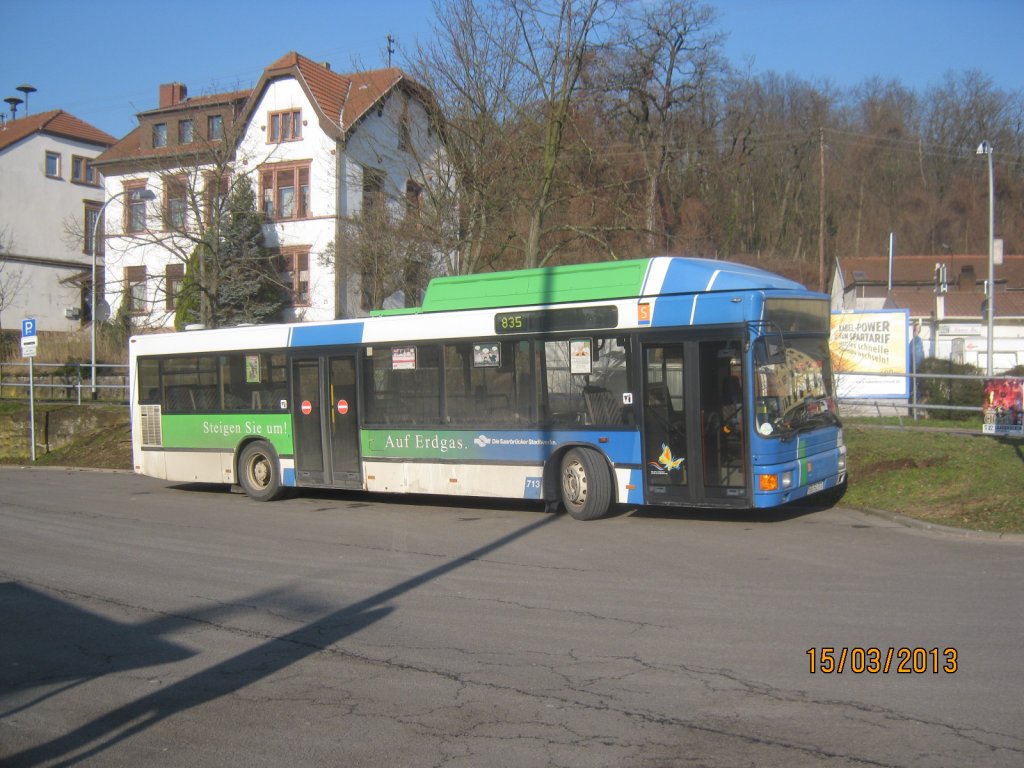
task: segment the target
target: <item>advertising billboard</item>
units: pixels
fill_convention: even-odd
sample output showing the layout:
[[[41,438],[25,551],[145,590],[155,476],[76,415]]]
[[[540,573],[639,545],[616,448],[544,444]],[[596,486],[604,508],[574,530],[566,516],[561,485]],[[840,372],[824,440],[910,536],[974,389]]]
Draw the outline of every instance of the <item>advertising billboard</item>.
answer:
[[[910,394],[909,363],[909,310],[859,310],[837,313],[831,315],[831,334],[830,345],[837,395],[842,398],[907,398]]]

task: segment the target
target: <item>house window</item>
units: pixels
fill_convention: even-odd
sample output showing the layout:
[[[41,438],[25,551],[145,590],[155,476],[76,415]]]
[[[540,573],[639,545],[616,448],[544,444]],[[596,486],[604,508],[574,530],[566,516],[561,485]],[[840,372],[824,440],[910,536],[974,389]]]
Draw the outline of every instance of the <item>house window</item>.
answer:
[[[268,114],[268,143],[274,143],[298,140],[302,138],[302,131],[301,110],[290,110],[279,112],[272,112]]]
[[[186,119],[178,121],[178,142],[181,146],[193,143],[193,121],[190,119]]]
[[[275,257],[278,265],[279,277],[283,286],[287,300],[291,306],[309,306],[309,247],[282,248]]]
[[[127,200],[125,207],[125,231],[129,233],[137,233],[146,230],[146,209],[147,195],[145,185],[140,185],[128,189]]]
[[[410,119],[408,113],[404,112],[401,117],[398,128],[398,149],[401,151],[409,151],[411,147],[411,138]]]
[[[207,224],[220,219],[227,209],[227,203],[230,192],[230,175],[225,171],[207,173],[205,177],[205,207]]]
[[[82,156],[72,155],[72,180],[73,182],[95,186],[99,186],[99,175],[95,170],[90,159]]]
[[[173,264],[168,264],[165,269],[165,306],[166,310],[171,311],[175,310],[178,296],[181,290],[185,269],[184,264],[178,263]]]
[[[61,178],[61,153],[47,151],[45,154],[45,172],[47,177],[54,178]]]
[[[420,217],[421,208],[422,188],[419,184],[411,180],[407,180],[406,185],[406,218],[411,219],[416,219]]]
[[[309,213],[310,167],[307,162],[300,165],[282,165],[265,166],[261,171],[261,189],[260,193],[264,212],[269,220],[282,220],[306,218]]]
[[[125,268],[125,301],[127,302],[128,310],[131,314],[144,314],[146,310],[146,287],[147,278],[145,266],[130,266]]]
[[[187,192],[187,181],[185,177],[167,177],[164,182],[165,189],[164,224],[166,230],[184,230],[187,222],[188,197]]]
[[[207,136],[210,141],[223,139],[223,119],[221,115],[210,115],[207,119]]]
[[[84,210],[84,246],[83,253],[89,255],[93,254],[94,240],[94,233],[96,234],[97,246],[98,248],[97,255],[103,255],[104,251],[103,244],[104,240],[103,229],[103,225],[99,216],[101,207],[99,203],[86,202]]]
[[[153,148],[167,147],[167,125],[164,123],[158,123],[153,126],[152,140],[153,140]]]
[[[379,169],[364,167],[363,172],[363,185],[362,208],[364,216],[376,210],[383,210],[384,202],[384,173]]]

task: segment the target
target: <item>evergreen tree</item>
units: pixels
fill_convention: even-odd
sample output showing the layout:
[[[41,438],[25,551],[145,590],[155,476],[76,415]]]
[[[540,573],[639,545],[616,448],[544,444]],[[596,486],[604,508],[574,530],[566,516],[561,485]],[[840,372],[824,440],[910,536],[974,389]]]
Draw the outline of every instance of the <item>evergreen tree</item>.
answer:
[[[224,210],[213,216],[204,240],[194,248],[188,259],[176,306],[175,327],[180,331],[188,324],[199,323],[211,328],[248,323],[258,324],[276,321],[285,302],[280,282],[273,265],[273,260],[264,243],[262,214],[257,210],[255,195],[250,178],[242,175],[235,182]]]
[[[194,250],[186,262],[185,271],[176,300],[174,325],[176,330],[181,331],[188,325],[202,323],[201,310],[201,294],[203,281],[200,276],[200,266],[205,260],[200,258],[199,250],[208,247],[204,244],[199,244]]]
[[[220,229],[217,285],[214,315],[218,326],[245,323],[266,323],[278,320],[285,302],[283,292],[270,254],[264,244],[263,217],[257,208],[255,195],[249,176],[241,176],[234,184]]]

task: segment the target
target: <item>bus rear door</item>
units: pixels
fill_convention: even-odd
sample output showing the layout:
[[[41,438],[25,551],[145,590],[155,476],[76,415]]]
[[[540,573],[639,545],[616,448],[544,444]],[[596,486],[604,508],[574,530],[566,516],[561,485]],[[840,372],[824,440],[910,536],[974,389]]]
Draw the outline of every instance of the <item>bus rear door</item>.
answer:
[[[347,488],[363,488],[360,466],[358,421],[358,394],[355,354],[312,357],[297,357],[292,360],[293,401],[295,405],[293,412],[296,475],[300,485],[319,485]]]

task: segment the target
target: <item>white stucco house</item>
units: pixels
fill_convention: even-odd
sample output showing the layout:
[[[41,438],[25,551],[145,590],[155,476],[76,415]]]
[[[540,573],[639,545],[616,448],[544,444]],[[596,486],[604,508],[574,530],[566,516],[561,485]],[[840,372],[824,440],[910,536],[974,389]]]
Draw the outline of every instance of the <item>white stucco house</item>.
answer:
[[[252,90],[189,97],[183,83],[161,84],[159,107],[138,114],[139,126],[100,157],[96,165],[104,173],[106,200],[105,298],[113,314],[124,301],[137,327],[172,327],[176,296],[184,275],[184,257],[190,250],[186,235],[216,196],[226,194],[228,176],[248,175],[264,215],[264,242],[274,253],[288,306],[282,319],[314,321],[364,315],[368,309],[362,295],[363,276],[346,255],[341,234],[345,220],[372,205],[385,204],[398,215],[405,215],[428,183],[424,159],[440,156],[442,142],[434,127],[431,97],[397,67],[345,74],[334,72],[330,66],[290,52],[266,68]]]
[[[40,331],[76,331],[90,319],[91,241],[91,229],[103,200],[102,181],[93,160],[117,140],[112,136],[60,109],[6,121],[0,128],[0,329],[20,329],[21,319],[35,318]]]
[[[925,255],[875,256],[844,259],[837,262],[830,289],[832,312],[887,310],[907,310],[912,338],[920,338],[922,355],[987,369],[988,359],[987,319],[985,314],[988,266],[988,254],[948,254],[943,256]],[[1024,254],[1006,254],[994,268],[993,369],[996,374],[1024,364]]]

